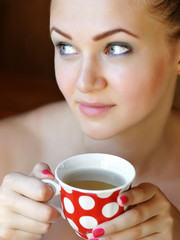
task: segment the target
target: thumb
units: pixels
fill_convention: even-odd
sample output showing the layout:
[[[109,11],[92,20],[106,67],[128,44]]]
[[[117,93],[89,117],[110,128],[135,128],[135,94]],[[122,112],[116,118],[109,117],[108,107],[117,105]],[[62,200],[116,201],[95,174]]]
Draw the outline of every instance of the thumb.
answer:
[[[31,173],[30,172],[30,176],[35,177],[41,179],[54,179],[54,174],[52,173],[50,168],[49,165],[43,162],[39,162],[41,163],[37,163],[34,167]]]

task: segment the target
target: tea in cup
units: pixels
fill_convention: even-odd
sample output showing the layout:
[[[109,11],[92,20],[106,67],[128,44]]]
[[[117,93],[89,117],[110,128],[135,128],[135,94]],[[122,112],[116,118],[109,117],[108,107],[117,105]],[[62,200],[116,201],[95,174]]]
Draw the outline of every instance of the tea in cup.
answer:
[[[60,195],[60,210],[61,214],[69,223],[80,237],[84,239],[89,239],[93,237],[92,232],[93,228],[102,223],[110,220],[118,216],[125,211],[124,207],[118,206],[117,199],[120,193],[129,189],[135,177],[135,169],[128,161],[120,157],[108,154],[96,153],[90,153],[88,154],[84,154],[71,157],[65,160],[58,165],[55,171],[55,177],[58,183],[52,180],[42,180],[51,185],[55,191],[55,195]]]

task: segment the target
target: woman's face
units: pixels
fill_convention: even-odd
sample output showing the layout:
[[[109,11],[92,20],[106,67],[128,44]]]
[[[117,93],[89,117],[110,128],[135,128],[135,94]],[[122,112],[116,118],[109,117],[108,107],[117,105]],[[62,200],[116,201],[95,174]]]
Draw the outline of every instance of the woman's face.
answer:
[[[173,94],[173,88],[177,74],[177,68],[178,62],[176,46],[170,45],[166,39],[165,27],[154,19],[137,1],[127,0],[92,0],[88,1],[82,0],[52,0],[50,27],[52,40],[55,46],[55,71],[58,85],[69,105],[79,121],[85,133],[91,137],[97,139],[105,139],[116,135],[135,126],[152,114],[163,102],[166,97]]]

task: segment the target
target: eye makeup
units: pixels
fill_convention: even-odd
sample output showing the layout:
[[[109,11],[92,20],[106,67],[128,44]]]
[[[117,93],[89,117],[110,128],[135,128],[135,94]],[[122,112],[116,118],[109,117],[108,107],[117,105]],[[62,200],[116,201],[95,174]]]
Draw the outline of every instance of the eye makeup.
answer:
[[[107,44],[104,51],[105,54],[110,56],[113,57],[117,57],[131,53],[133,51],[133,47],[128,43],[124,42],[114,42]]]
[[[104,54],[110,57],[114,57],[115,58],[120,57],[124,55],[128,55],[128,54],[132,53],[133,49],[133,48],[129,43],[125,42],[118,41],[116,42],[112,42],[107,44],[104,49]],[[69,43],[59,41],[61,42],[55,42],[54,44],[58,51],[60,56],[65,57],[71,57],[76,56],[80,53],[79,52],[74,46]]]
[[[78,52],[75,47],[72,47],[74,46],[70,44],[65,42],[60,42],[55,45],[56,46],[58,50],[60,55],[65,57],[67,56],[71,56],[78,55]]]

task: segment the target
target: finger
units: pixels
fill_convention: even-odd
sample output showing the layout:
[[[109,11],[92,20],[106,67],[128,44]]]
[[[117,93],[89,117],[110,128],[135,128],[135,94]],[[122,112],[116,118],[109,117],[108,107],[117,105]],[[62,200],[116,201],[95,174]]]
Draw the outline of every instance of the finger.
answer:
[[[120,237],[120,235],[116,234],[115,234],[110,237],[106,236],[108,237],[103,237],[98,239],[101,240],[138,240],[136,239],[140,240],[161,240],[166,238],[163,238],[161,234],[157,233],[156,233],[154,234],[153,234],[149,236],[142,238],[135,238],[135,239],[133,238]],[[92,240],[99,240],[97,239],[89,239]]]
[[[50,168],[49,165],[43,162],[36,164],[31,173],[30,172],[30,176],[31,176],[41,179],[47,178],[50,179],[54,179],[54,174],[52,173]]]
[[[104,229],[105,233],[108,235],[125,230],[139,224],[144,222],[156,216],[159,210],[159,207],[160,203],[155,199],[150,200],[152,201],[148,201],[140,205],[138,205],[130,210],[127,211],[122,214],[116,218],[115,218],[110,221],[105,222],[102,224],[98,225],[98,227],[96,228]]]
[[[167,239],[167,236],[163,236],[163,234],[161,233],[156,233],[154,234],[153,234],[149,236],[139,239],[142,240],[158,240]]]
[[[52,197],[54,193],[52,188],[47,184],[46,184],[38,179],[18,173],[10,173],[4,178],[2,186],[8,187],[9,188],[13,191],[14,191],[31,199],[38,201],[49,201]]]
[[[36,234],[25,232],[20,230],[10,229],[6,228],[8,229],[0,229],[0,237],[4,238],[2,239],[21,240],[35,240],[42,239],[43,234]]]
[[[42,239],[43,235],[44,234],[38,234],[28,233],[23,231],[17,230],[15,230],[14,235],[14,236],[13,240],[26,240],[24,239],[29,240],[38,240]],[[16,235],[16,239],[15,237]]]
[[[143,223],[130,228],[123,231],[119,232],[115,234],[114,233],[114,238],[125,240],[130,240],[128,239],[134,240],[141,239],[144,237],[150,236],[163,231],[164,229],[161,223],[161,222],[158,217],[153,217],[155,218],[150,219],[147,221]],[[109,235],[107,235],[103,238],[109,237]]]
[[[50,222],[52,223],[56,221],[60,216],[60,215],[59,211],[58,211],[50,205],[35,201],[24,197],[17,194],[17,195],[14,199],[13,206],[12,210],[17,213],[18,213],[24,216],[44,223],[48,223]]]
[[[143,183],[136,187],[135,187],[128,191],[120,194],[120,195],[118,198],[118,204],[121,206],[132,206],[146,201],[151,199],[158,192],[160,192],[159,188],[156,186],[150,183]]]
[[[51,225],[50,223],[43,223],[36,221],[32,219],[27,218],[21,215],[14,213],[10,213],[9,215],[8,224],[7,222],[5,226],[6,226],[11,229],[17,229],[26,232],[36,234],[46,234],[49,229]]]

